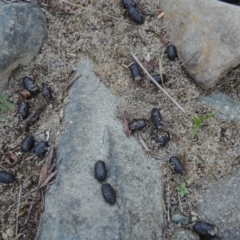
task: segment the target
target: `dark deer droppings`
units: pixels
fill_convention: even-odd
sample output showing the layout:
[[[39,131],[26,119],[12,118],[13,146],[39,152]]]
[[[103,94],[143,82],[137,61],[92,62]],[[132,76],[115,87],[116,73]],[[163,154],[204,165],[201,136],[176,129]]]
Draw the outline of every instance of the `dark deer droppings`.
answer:
[[[95,179],[97,179],[99,181],[105,181],[107,177],[107,171],[105,163],[102,161],[100,160],[96,162],[95,165],[94,169],[95,175]]]
[[[147,124],[147,120],[143,118],[139,119],[135,119],[130,123],[129,124],[129,129],[132,131],[140,130],[144,128]]]
[[[152,76],[155,80],[155,81],[159,83],[158,84],[162,85],[162,84],[167,82],[167,79],[165,74],[162,74],[163,81],[161,78],[161,75],[160,74],[157,74]]]
[[[155,108],[153,108],[151,112],[151,120],[154,127],[160,127],[162,124],[162,117],[160,113],[159,109]]]
[[[157,143],[162,147],[164,147],[170,139],[169,134],[168,132],[163,132],[159,138],[154,141]]]
[[[47,141],[42,141],[36,146],[35,147],[33,153],[39,156],[41,156],[45,155],[46,151],[47,153],[48,146],[49,146]]]
[[[177,157],[174,156],[170,158],[169,162],[173,164],[174,166],[174,171],[177,173],[183,174],[185,170],[185,169],[182,163]]]
[[[136,4],[134,0],[122,0],[123,7],[126,8],[132,7],[136,7]]]
[[[34,85],[32,79],[26,76],[26,77],[23,78],[23,84],[24,88],[32,94],[36,94],[37,93],[37,89]]]
[[[137,80],[137,81],[141,79],[142,77],[142,73],[137,63],[133,63],[130,67],[130,69],[132,76],[133,80]]]
[[[128,15],[135,23],[142,24],[144,23],[144,20],[142,15],[137,8],[130,6],[128,10]]]
[[[112,187],[109,183],[104,183],[101,188],[103,196],[106,202],[110,204],[111,205],[115,204],[116,200],[116,196],[115,192]]]
[[[22,141],[21,146],[20,148],[22,152],[30,152],[34,146],[35,142],[35,138],[34,140],[33,136],[28,136]]]
[[[0,183],[6,183],[4,184],[12,183],[16,180],[15,176],[12,174],[4,171],[0,171]]]
[[[214,225],[206,222],[196,222],[193,227],[193,231],[200,235],[207,236],[211,236],[215,235],[217,229],[216,228]]]
[[[176,47],[173,45],[169,45],[167,48],[167,54],[169,59],[172,60],[176,60],[174,59],[178,57]]]
[[[29,104],[26,102],[20,102],[18,105],[18,112],[17,112],[19,116],[23,117],[21,118],[23,119],[27,118],[27,117],[29,114]]]
[[[52,91],[49,85],[44,83],[43,85],[42,92],[42,96],[48,100],[52,98]]]

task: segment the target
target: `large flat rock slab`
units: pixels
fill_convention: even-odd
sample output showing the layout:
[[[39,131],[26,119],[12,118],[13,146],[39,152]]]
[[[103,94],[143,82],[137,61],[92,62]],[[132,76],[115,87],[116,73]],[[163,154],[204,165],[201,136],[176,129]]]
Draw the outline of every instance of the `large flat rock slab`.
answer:
[[[37,55],[43,45],[47,39],[47,23],[44,15],[39,6],[36,4],[28,2],[12,2],[4,1],[0,0],[0,59],[0,83],[4,83],[7,79],[11,72],[20,65],[26,65],[30,63]]]
[[[178,0],[162,0],[162,7],[165,13],[164,22],[167,32],[170,37],[171,43],[177,47],[178,54],[186,69],[195,81],[202,87],[206,89],[212,87],[230,70],[240,64],[240,33],[239,29],[240,15],[240,7],[215,0],[186,0],[182,1]]]
[[[122,123],[116,117],[116,109],[118,101],[101,82],[95,92],[97,78],[93,73],[92,65],[88,60],[79,65],[78,70],[82,75],[74,84],[70,91],[70,101],[65,108],[65,121],[67,126],[58,149],[58,159],[62,158],[56,181],[47,194],[44,212],[40,229],[39,240],[66,240],[92,239],[96,240],[131,239],[161,239],[163,218],[162,205],[162,189],[161,170],[159,164],[153,159],[146,157],[142,149],[134,137],[127,138],[123,131]],[[108,205],[103,198],[101,191],[101,185],[94,177],[93,169],[95,162],[101,159],[105,161],[108,171],[107,181],[116,189],[117,200],[115,205]]]
[[[206,222],[209,219],[219,228],[224,238],[222,239],[231,239],[235,240],[240,239],[240,206],[239,202],[240,196],[240,171],[234,175],[229,178],[211,186],[200,198],[198,202],[199,215],[202,215],[203,218],[207,217]]]

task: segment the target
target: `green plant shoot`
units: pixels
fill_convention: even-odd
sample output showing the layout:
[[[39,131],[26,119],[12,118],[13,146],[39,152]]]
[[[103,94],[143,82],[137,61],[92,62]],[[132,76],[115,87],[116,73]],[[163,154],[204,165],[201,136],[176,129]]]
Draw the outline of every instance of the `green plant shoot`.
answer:
[[[181,186],[176,187],[176,191],[177,190],[179,194],[182,198],[188,194],[189,194],[189,192],[187,188],[186,187],[186,183],[185,182],[180,185]]]
[[[0,110],[5,111],[10,110],[10,111],[14,110],[15,106],[14,108],[14,104],[10,103],[7,99],[8,99],[8,95],[6,94],[1,94],[0,97]]]
[[[201,124],[207,120],[212,118],[217,114],[212,114],[210,115],[204,116],[199,118],[195,117],[193,118],[194,126],[192,133],[192,138],[194,138],[200,126],[200,124]]]

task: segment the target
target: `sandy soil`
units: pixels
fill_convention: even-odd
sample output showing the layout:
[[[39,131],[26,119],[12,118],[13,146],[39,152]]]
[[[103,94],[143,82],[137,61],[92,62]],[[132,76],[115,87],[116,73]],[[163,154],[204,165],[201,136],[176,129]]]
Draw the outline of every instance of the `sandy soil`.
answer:
[[[193,126],[193,116],[202,117],[214,112],[199,102],[198,98],[201,94],[221,91],[228,94],[234,98],[239,100],[240,92],[240,87],[237,80],[240,76],[240,69],[236,68],[226,76],[217,87],[206,92],[195,85],[182,66],[180,60],[170,61],[164,53],[165,49],[159,38],[160,34],[166,39],[170,41],[164,28],[163,19],[156,19],[161,11],[158,1],[138,1],[138,6],[145,19],[145,25],[137,25],[126,17],[125,10],[119,1],[88,1],[62,2],[39,2],[48,22],[49,35],[48,40],[34,62],[25,67],[21,67],[15,71],[10,78],[9,82],[1,92],[9,94],[9,101],[17,106],[19,99],[19,92],[23,89],[22,79],[25,75],[33,78],[38,89],[41,90],[42,83],[48,83],[52,88],[55,99],[48,103],[40,115],[39,120],[29,127],[28,131],[19,131],[20,124],[15,111],[0,112],[1,116],[0,128],[1,134],[0,145],[2,153],[12,152],[22,159],[20,163],[12,167],[5,161],[7,155],[1,155],[0,170],[6,170],[16,175],[18,180],[15,184],[0,185],[0,211],[2,232],[6,233],[7,229],[11,229],[18,233],[22,233],[26,239],[34,239],[37,233],[41,213],[44,209],[44,193],[48,187],[43,188],[35,195],[35,191],[18,201],[19,192],[22,196],[37,188],[40,172],[44,162],[32,153],[21,153],[20,144],[26,135],[33,135],[37,142],[44,140],[46,131],[50,131],[49,143],[55,151],[60,137],[66,123],[62,122],[64,105],[67,101],[66,83],[74,77],[77,64],[80,60],[86,57],[92,59],[95,64],[95,73],[99,78],[111,91],[115,95],[124,99],[116,111],[121,120],[125,110],[130,121],[137,118],[145,118],[149,120],[152,108],[159,108],[163,119],[167,124],[159,129],[154,129],[150,123],[145,128],[134,135],[143,139],[150,150],[147,154],[155,158],[161,165],[164,179],[166,220],[163,232],[165,239],[169,238],[177,226],[168,221],[168,216],[174,213],[182,213],[191,218],[194,214],[195,208],[194,203],[200,193],[209,185],[235,172],[239,167],[239,160],[234,161],[232,166],[231,162],[239,155],[240,139],[239,123],[229,122],[224,122],[215,117],[201,125],[195,137],[191,137]],[[168,83],[164,87],[168,92],[185,110],[185,115],[174,104],[145,77],[139,81],[134,81],[127,66],[133,62],[129,46],[141,62],[146,64],[146,59],[150,57],[151,61],[148,66],[151,73],[159,73],[159,59],[161,59],[164,71],[168,79]],[[183,176],[174,172],[168,161],[171,156],[177,156],[182,160],[187,172]],[[160,147],[154,140],[164,131],[169,132],[171,139],[165,147]],[[40,94],[31,98],[30,103],[30,112],[34,112],[44,101]],[[185,181],[189,194],[181,199],[175,188]],[[34,202],[28,222],[24,224],[33,200]],[[53,161],[57,161],[54,153]]]

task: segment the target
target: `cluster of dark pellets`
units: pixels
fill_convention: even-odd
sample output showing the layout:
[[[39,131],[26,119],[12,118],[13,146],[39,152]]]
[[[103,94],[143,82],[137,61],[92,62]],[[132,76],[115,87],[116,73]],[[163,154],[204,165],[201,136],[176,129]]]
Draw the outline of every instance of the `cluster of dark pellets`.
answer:
[[[111,205],[114,205],[116,201],[116,194],[113,188],[109,183],[105,183],[105,181],[107,178],[107,169],[105,164],[106,163],[100,160],[95,163],[94,171],[95,177],[95,179],[102,183],[101,189],[103,197],[104,197],[105,201]]]
[[[141,13],[137,8],[137,6],[134,0],[122,0],[123,7],[126,8],[127,8],[128,15],[134,22],[138,24],[142,24],[144,23],[144,19]]]
[[[33,148],[33,153],[37,155],[37,156],[41,158],[45,156],[49,148],[48,149],[49,146],[47,141],[42,141],[35,145],[35,141],[34,137],[32,135],[25,137],[25,138],[21,143],[20,150],[25,153],[30,152]],[[18,104],[17,114],[20,120],[24,120],[28,117],[30,112],[29,109],[30,108],[29,103],[24,101],[20,101]],[[39,92],[32,79],[27,76],[23,78],[23,85],[24,89],[28,91],[30,96],[32,95],[34,96],[38,94]],[[0,171],[0,183],[6,183],[6,184],[14,182],[16,179],[14,175],[5,171]],[[48,101],[52,99],[53,98],[52,91],[49,85],[47,84],[43,84],[42,89],[42,96]]]

